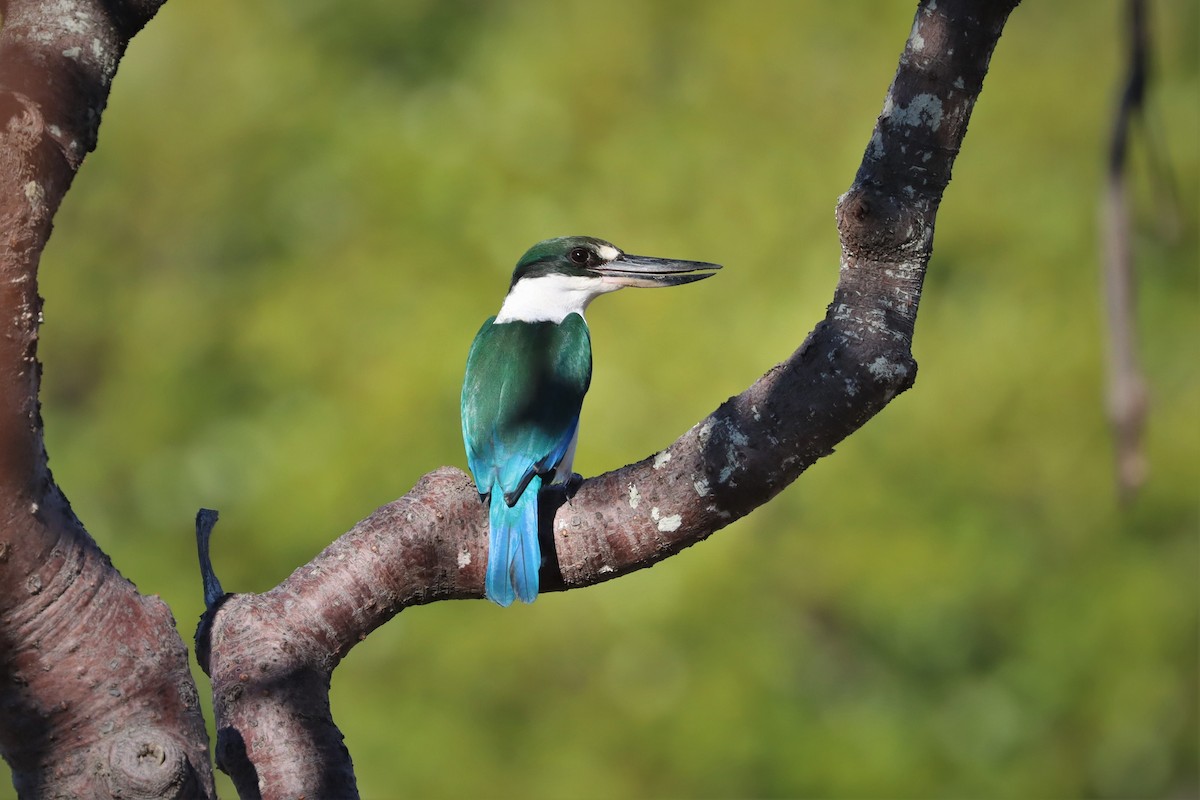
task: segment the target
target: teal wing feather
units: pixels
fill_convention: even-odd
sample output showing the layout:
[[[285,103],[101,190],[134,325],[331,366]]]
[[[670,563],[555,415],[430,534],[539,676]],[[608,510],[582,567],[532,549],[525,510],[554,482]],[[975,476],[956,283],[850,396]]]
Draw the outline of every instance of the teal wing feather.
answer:
[[[591,347],[586,323],[578,314],[569,315],[561,324],[547,322],[494,324],[490,318],[477,334],[468,357],[461,401],[462,426],[469,464],[480,494],[487,494],[498,484],[510,505],[519,497],[533,474],[545,474],[553,470],[566,452],[577,426],[581,406],[591,379]]]
[[[461,400],[462,427],[468,462],[480,495],[491,495],[487,596],[504,606],[512,602],[513,594],[528,603],[536,596],[540,553],[537,542],[537,489],[563,458],[575,434],[581,407],[591,379],[591,353],[589,332],[582,317],[572,313],[561,324],[515,322],[496,324],[491,317],[478,332],[469,353]]]

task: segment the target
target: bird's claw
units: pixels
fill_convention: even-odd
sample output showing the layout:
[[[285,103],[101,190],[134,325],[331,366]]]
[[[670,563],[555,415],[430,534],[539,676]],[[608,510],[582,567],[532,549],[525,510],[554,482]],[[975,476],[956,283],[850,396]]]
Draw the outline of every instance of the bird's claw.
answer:
[[[566,480],[560,483],[554,483],[547,486],[543,487],[542,491],[553,495],[558,505],[568,502],[573,498],[585,480],[581,474],[572,472]]]
[[[584,480],[582,475],[573,471],[564,483],[564,492],[568,500],[572,499],[581,487]]]

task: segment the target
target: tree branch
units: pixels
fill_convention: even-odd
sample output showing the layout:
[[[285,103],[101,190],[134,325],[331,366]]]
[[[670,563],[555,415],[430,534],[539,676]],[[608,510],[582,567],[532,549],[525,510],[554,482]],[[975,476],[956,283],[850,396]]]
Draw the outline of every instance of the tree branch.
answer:
[[[928,0],[922,2],[858,174],[836,210],[842,249],[840,281],[826,315],[795,353],[740,395],[730,399],[665,450],[630,466],[587,480],[570,502],[543,510],[543,592],[590,585],[649,566],[701,540],[770,499],[913,383],[917,371],[910,347],[939,204],[996,43],[1017,0]],[[407,495],[373,513],[270,592],[227,596],[201,625],[198,650],[212,654],[203,664],[214,684],[219,766],[232,774],[243,796],[279,797],[353,792],[350,758],[328,710],[330,672],[354,644],[406,607],[446,599],[483,597],[487,515],[469,478],[459,470],[444,467],[425,476]]]
[[[1144,482],[1147,470],[1142,444],[1142,437],[1149,406],[1148,391],[1137,353],[1134,261],[1126,175],[1131,128],[1134,121],[1144,117],[1149,39],[1144,0],[1129,0],[1128,34],[1129,51],[1126,81],[1115,113],[1110,145],[1106,187],[1103,200],[1101,220],[1104,287],[1108,328],[1107,406],[1110,423],[1113,428],[1116,460],[1116,481],[1121,499],[1128,502]]]
[[[3,314],[0,356],[0,751],[11,767],[15,786],[22,796],[192,796],[213,794],[203,722],[184,647],[167,607],[157,598],[143,596],[112,567],[81,525],[48,470],[38,400],[40,366],[35,358],[42,303],[37,293],[37,267],[57,209],[85,155],[93,149],[109,86],[129,40],[154,14],[161,2],[126,2],[13,0],[0,7],[0,194],[0,308]]]

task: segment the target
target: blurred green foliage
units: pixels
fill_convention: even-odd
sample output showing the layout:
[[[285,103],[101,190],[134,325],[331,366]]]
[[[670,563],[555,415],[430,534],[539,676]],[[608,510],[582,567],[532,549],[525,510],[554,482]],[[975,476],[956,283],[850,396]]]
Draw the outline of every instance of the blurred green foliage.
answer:
[[[52,467],[85,524],[127,577],[170,602],[187,641],[203,606],[191,527],[198,506],[221,509],[213,558],[227,590],[265,591],[353,524],[440,464],[464,465],[456,407],[465,351],[480,321],[499,306],[515,258],[536,239],[573,232],[603,236],[632,251],[716,261],[728,266],[714,281],[667,293],[626,292],[591,309],[597,364],[576,468],[591,475],[651,454],[791,352],[823,313],[838,275],[834,201],[850,184],[912,20],[910,3],[444,1],[172,0],[131,46],[114,86],[99,140],[61,210],[42,265],[44,409]],[[405,612],[353,651],[334,675],[334,705],[366,797],[1196,797],[1200,490],[1200,325],[1197,259],[1200,102],[1197,4],[1183,0],[1152,3],[1155,46],[1150,122],[1173,167],[1174,198],[1134,150],[1141,348],[1153,390],[1148,485],[1129,508],[1116,504],[1104,403],[1097,218],[1107,137],[1123,60],[1121,3],[1074,0],[1018,8],[1000,44],[941,212],[916,340],[918,384],[767,507],[653,570],[506,611],[482,602],[446,603]]]

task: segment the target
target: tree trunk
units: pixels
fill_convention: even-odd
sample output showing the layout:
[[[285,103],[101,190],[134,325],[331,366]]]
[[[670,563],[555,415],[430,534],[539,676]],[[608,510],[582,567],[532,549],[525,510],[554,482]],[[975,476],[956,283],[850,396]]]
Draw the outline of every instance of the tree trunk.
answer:
[[[168,608],[155,597],[143,595],[118,573],[78,521],[48,470],[38,399],[40,367],[35,357],[41,304],[37,291],[37,266],[51,229],[51,221],[85,155],[94,148],[101,115],[117,65],[131,36],[152,17],[159,3],[42,2],[23,0],[4,4],[0,48],[0,227],[5,233],[0,252],[4,336],[0,340],[0,662],[0,751],[11,767],[16,788],[22,796],[95,796],[180,797],[212,794],[212,776],[198,695],[188,668],[187,653]]]

